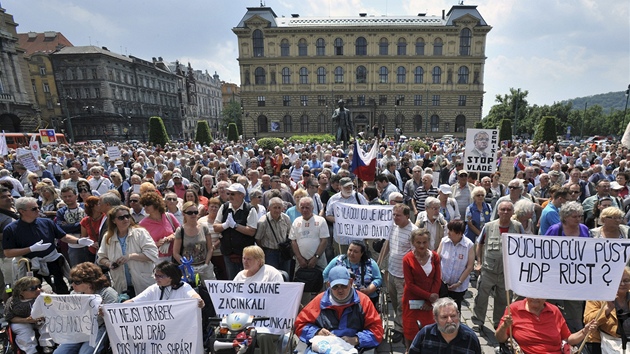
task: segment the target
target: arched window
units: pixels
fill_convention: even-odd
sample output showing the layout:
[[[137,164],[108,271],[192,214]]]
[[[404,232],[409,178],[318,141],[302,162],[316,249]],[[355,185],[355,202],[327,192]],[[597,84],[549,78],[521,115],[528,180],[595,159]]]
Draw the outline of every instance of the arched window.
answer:
[[[253,41],[253,51],[254,57],[260,57],[264,56],[264,41],[263,34],[261,30],[258,29],[253,31],[252,37]]]
[[[424,55],[425,45],[424,39],[422,38],[417,38],[415,49],[416,55]]]
[[[466,118],[465,116],[460,114],[460,115],[457,116],[455,122],[455,132],[465,132]]]
[[[301,123],[301,132],[304,133],[309,132],[309,120],[308,115],[304,114],[305,115],[302,115],[300,119]]]
[[[387,38],[382,38],[379,43],[379,55],[388,55],[388,50],[389,44]]]
[[[334,71],[335,79],[335,83],[343,83],[344,79],[344,72],[342,67],[338,66],[339,67],[336,67]]]
[[[319,56],[324,56],[325,54],[325,42],[323,38],[320,38],[316,40],[316,55]]]
[[[323,133],[330,133],[328,123],[330,119],[325,115],[324,114],[320,114],[318,118],[318,132]]]
[[[308,71],[306,67],[301,67],[299,71],[299,83],[302,84],[308,84]]]
[[[343,55],[343,40],[340,38],[336,38],[334,41],[334,55],[338,55],[339,56]]]
[[[358,66],[356,72],[356,82],[359,83],[366,83],[367,79],[367,71],[365,67],[366,66]]]
[[[423,79],[424,71],[422,67],[419,66],[415,68],[414,73],[414,83],[417,84],[421,84],[423,83]]]
[[[307,42],[305,39],[300,39],[298,43],[298,55],[301,56],[306,56],[308,55],[308,51]]]
[[[367,54],[367,40],[363,37],[359,37],[356,39],[355,48],[355,55],[360,56],[368,55]]]
[[[379,83],[388,83],[388,71],[387,67],[383,66],[379,68]]]
[[[414,116],[414,127],[416,132],[421,132],[423,127],[422,125],[423,121],[422,120],[422,116],[418,114]]]
[[[463,66],[459,68],[458,73],[458,84],[467,84],[469,79],[469,69],[465,66]]]
[[[326,69],[323,67],[319,67],[317,70],[317,83],[320,84],[325,84],[326,82]]]
[[[397,46],[397,55],[402,56],[406,55],[406,50],[407,44],[405,39],[404,38],[400,38],[398,41]]]
[[[440,84],[441,82],[441,68],[437,66],[433,68],[432,79],[433,84]]]
[[[261,133],[267,133],[268,131],[268,121],[266,116],[264,115],[260,115],[258,118],[257,122],[258,124],[258,132]]]
[[[288,40],[286,39],[282,39],[281,42],[280,47],[281,51],[281,56],[285,57],[290,55],[290,45]]]
[[[460,55],[463,56],[467,56],[471,55],[471,49],[472,33],[470,29],[466,28],[464,28],[460,33]]]
[[[431,128],[431,132],[439,132],[439,116],[434,114],[434,115],[431,116],[430,120]]]
[[[443,43],[441,39],[442,38],[437,38],[434,40],[433,47],[433,55],[436,56],[440,56],[442,55],[442,51]]]
[[[254,74],[255,76],[255,84],[260,85],[264,85],[266,82],[266,77],[265,70],[261,67],[257,67],[255,70]]]
[[[406,83],[406,68],[402,66],[401,66],[397,68],[397,83]]]
[[[285,133],[289,133],[292,132],[292,117],[288,114],[283,117],[283,130]]]
[[[282,74],[282,84],[290,84],[291,82],[291,77],[290,70],[288,67],[284,67],[281,72]]]

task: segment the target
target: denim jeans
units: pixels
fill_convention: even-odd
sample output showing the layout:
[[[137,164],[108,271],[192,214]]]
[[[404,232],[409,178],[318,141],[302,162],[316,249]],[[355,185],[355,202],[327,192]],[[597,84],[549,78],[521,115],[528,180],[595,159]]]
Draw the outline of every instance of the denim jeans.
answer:
[[[281,251],[267,248],[264,248],[265,258],[265,263],[274,267],[279,270],[287,272],[289,275],[290,267],[290,260],[286,261],[281,258],[280,252]]]
[[[80,343],[72,343],[60,344],[56,349],[53,354],[90,354],[94,353],[94,347],[90,347],[89,342],[84,342]],[[98,345],[100,340],[105,334],[106,329],[105,326],[100,326],[98,332],[96,341]],[[99,348],[99,353],[103,351],[104,348]]]
[[[231,261],[229,256],[223,255],[226,269],[227,270],[227,274],[228,280],[233,280],[235,277],[240,271],[244,269],[243,266],[242,261],[238,263],[235,263]]]

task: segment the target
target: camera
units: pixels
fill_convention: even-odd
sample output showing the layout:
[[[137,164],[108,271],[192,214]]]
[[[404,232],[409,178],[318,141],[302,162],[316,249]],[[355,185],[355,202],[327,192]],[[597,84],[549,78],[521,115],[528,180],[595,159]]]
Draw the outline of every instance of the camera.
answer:
[[[119,267],[118,263],[116,262],[112,262],[110,266],[110,269],[115,269]]]

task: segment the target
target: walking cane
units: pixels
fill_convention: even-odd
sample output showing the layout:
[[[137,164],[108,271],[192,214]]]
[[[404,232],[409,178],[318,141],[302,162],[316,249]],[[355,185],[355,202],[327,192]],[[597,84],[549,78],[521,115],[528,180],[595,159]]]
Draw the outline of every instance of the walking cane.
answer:
[[[508,329],[508,331],[510,342],[510,346],[512,349],[513,354],[517,354],[516,349],[514,343],[512,327],[511,325]],[[511,311],[510,307],[511,303],[511,299],[510,295],[509,290],[506,290],[507,308],[508,316],[512,317],[511,316]]]
[[[30,259],[26,258],[20,258],[17,263],[19,269],[20,264],[23,262],[25,262],[27,271],[26,276],[33,277],[34,275],[34,274],[31,270],[31,268]]]
[[[577,353],[581,353],[582,350],[586,343],[586,342],[590,335],[590,333],[588,333],[584,338],[579,348],[578,349]],[[605,308],[605,306],[602,306],[598,312],[595,318],[596,322],[597,321],[603,312]]]

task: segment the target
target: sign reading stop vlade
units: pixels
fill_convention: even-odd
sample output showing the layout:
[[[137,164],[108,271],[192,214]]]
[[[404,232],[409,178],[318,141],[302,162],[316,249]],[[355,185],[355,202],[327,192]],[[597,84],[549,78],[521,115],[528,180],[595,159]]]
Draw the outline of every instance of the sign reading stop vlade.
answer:
[[[469,172],[480,172],[491,173],[495,172],[497,163],[497,153],[499,149],[499,131],[496,129],[467,129],[466,140],[464,164],[464,169]]]
[[[39,131],[41,143],[44,145],[57,145],[58,143],[56,138],[55,131],[54,129],[40,129]]]

